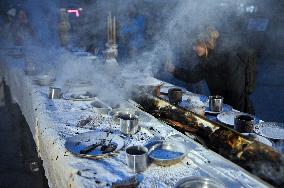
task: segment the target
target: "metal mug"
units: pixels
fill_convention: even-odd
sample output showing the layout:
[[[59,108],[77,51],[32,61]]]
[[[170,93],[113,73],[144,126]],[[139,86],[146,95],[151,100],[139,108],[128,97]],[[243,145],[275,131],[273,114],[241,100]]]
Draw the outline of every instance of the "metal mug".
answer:
[[[240,114],[242,115],[237,115],[234,120],[234,129],[239,132],[242,133],[249,133],[253,132],[254,124],[255,123],[254,118],[252,115],[246,114]]]
[[[53,87],[49,87],[49,99],[60,99],[62,96],[61,89],[59,88]]]
[[[215,95],[217,96],[209,96],[209,110],[215,112],[221,112],[223,109],[223,99],[225,99],[221,96]]]
[[[183,94],[182,89],[178,88],[172,88],[168,90],[168,92],[169,102],[173,104],[177,104],[182,101],[182,98]]]
[[[130,169],[134,172],[142,172],[146,170],[148,166],[148,150],[146,147],[142,146],[131,146],[126,149],[127,160],[127,164]]]
[[[140,129],[140,128],[138,120],[138,116],[137,116],[133,114],[127,113],[129,114],[120,114],[119,118],[120,120],[120,129],[123,134],[130,135],[136,134]]]

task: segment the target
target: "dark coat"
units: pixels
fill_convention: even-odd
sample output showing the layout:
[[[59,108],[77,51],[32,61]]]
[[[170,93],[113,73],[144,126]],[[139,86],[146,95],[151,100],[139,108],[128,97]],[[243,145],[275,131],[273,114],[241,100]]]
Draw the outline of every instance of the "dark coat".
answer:
[[[182,80],[186,81],[190,83],[195,83],[204,79],[206,80],[207,84],[212,95],[220,95],[224,97],[224,102],[230,105],[236,109],[242,111],[248,111],[246,108],[248,98],[248,94],[246,92],[245,87],[246,73],[245,75],[246,67],[245,62],[242,61],[238,54],[235,50],[227,51],[217,47],[216,50],[210,50],[207,57],[201,58],[199,63],[194,67],[190,70],[180,68],[176,68],[174,72],[174,76]]]

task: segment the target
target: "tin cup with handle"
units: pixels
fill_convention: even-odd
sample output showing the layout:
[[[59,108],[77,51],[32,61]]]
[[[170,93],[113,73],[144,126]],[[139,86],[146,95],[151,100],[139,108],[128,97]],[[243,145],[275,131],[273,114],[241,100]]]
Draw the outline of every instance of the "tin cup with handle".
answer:
[[[253,116],[249,114],[240,114],[242,115],[237,115],[234,120],[234,129],[239,132],[242,133],[249,133],[253,132],[253,128],[254,128],[255,121]]]
[[[213,112],[221,112],[223,109],[223,99],[225,99],[221,96],[217,95],[213,96],[209,96],[209,110]]]
[[[49,97],[48,95],[49,99],[60,99],[62,97],[62,93],[60,88],[53,87],[49,87]]]
[[[169,102],[173,104],[177,104],[181,102],[182,100],[183,92],[181,88],[172,88],[168,90],[168,92]]]
[[[146,147],[142,146],[131,146],[126,149],[127,160],[127,164],[130,169],[134,172],[137,173],[137,172],[141,172],[145,171],[148,167],[148,150]]]

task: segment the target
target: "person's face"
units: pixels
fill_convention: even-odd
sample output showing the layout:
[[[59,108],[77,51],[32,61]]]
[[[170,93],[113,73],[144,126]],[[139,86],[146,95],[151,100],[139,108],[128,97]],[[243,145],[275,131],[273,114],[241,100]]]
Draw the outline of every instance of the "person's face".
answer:
[[[193,49],[197,55],[197,56],[201,57],[205,55],[206,55],[206,48],[202,46],[198,45],[197,45],[193,47]]]

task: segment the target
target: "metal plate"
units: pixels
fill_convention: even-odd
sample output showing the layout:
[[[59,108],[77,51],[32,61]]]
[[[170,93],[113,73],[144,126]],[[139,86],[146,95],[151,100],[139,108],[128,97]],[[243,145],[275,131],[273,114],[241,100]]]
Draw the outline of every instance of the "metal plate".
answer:
[[[104,140],[105,140],[105,143],[115,143],[116,145],[116,149],[110,153],[104,153],[102,152],[100,147],[98,147],[85,155],[84,156],[85,157],[93,158],[96,157],[101,157],[115,153],[122,149],[124,145],[124,141],[119,135],[119,133],[109,133],[106,131],[100,130],[102,131],[93,131],[84,133],[71,137],[67,139],[65,145],[66,149],[75,155],[79,156],[83,156],[82,155],[80,151],[89,146],[100,142]]]
[[[263,123],[256,124],[254,127],[254,132],[262,136],[269,138],[275,139],[279,139],[283,140],[284,138],[284,123],[270,122],[261,122]]]
[[[67,80],[64,85],[64,87],[71,88],[71,89],[74,88],[87,88],[92,87],[92,83],[90,81],[78,80]]]
[[[175,188],[225,188],[224,184],[212,178],[206,177],[186,177],[179,181],[175,186]]]
[[[262,136],[258,135],[254,133],[241,133],[249,139],[255,140],[264,144],[269,145],[267,146],[272,146],[272,144],[269,140]]]
[[[212,114],[217,114],[215,115],[222,113],[223,112],[227,112],[232,111],[232,107],[230,105],[224,104],[223,106],[223,110],[220,112],[210,111],[208,106],[207,108],[206,106],[205,113]]]
[[[146,146],[148,149],[148,155],[149,157],[152,161],[154,163],[161,166],[168,166],[173,165],[179,162],[187,156],[188,152],[187,148],[186,147],[182,142],[172,141],[158,141],[151,144],[147,144]]]
[[[238,112],[234,111],[231,111],[227,112],[223,112],[217,115],[217,120],[220,121],[220,122],[230,126],[234,127],[234,120],[237,115],[245,114],[247,113]],[[256,124],[260,122],[260,119],[256,117],[253,118],[255,118],[255,122]]]
[[[103,114],[108,114],[111,110],[112,109],[105,104],[99,100],[95,99],[97,100],[95,100],[89,104],[92,106],[92,110],[95,112],[97,112]]]
[[[41,86],[46,86],[50,85],[56,80],[55,77],[54,77],[50,75],[39,75],[34,79],[34,83]]]
[[[80,101],[92,101],[96,99],[96,98],[95,94],[93,97],[91,97],[85,94],[77,94],[67,93],[63,93],[63,99],[67,100]]]
[[[168,90],[173,88],[177,88],[181,89],[183,93],[186,93],[188,91],[184,88],[175,86],[162,86],[160,90],[160,92],[168,94]]]

